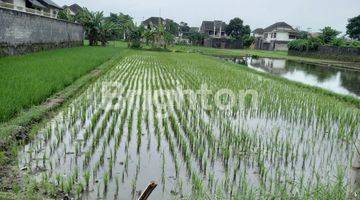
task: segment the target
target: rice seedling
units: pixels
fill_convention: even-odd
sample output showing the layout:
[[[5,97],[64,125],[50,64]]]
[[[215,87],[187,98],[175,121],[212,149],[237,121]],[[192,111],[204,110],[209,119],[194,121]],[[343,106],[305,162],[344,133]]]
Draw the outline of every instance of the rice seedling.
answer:
[[[358,139],[360,131],[359,125],[360,113],[359,109],[338,99],[304,88],[245,69],[240,69],[228,63],[204,56],[184,54],[165,54],[145,51],[135,53],[119,61],[118,65],[92,84],[84,93],[75,98],[73,102],[39,132],[43,134],[43,139],[35,140],[26,146],[24,158],[19,161],[30,169],[39,168],[39,160],[48,169],[49,177],[55,176],[56,183],[67,193],[78,196],[85,193],[107,199],[107,193],[117,198],[131,199],[135,195],[137,184],[159,177],[162,190],[153,198],[168,199],[175,193],[190,195],[189,199],[205,198],[215,196],[226,199],[269,198],[288,198],[303,199],[315,197],[310,195],[320,195],[324,185],[334,197],[346,197],[346,191],[350,191],[352,162],[356,154],[354,146]],[[193,102],[190,95],[185,95],[180,107],[171,95],[166,95],[165,89],[174,90],[174,95],[181,95],[176,86],[197,91],[206,82],[209,90],[215,92],[225,88],[235,91],[245,91],[252,89],[258,92],[257,110],[252,108],[252,95],[245,95],[232,109],[223,110],[215,105],[215,100],[211,98],[207,101],[213,108],[207,111],[201,107],[201,103]],[[117,86],[107,90],[117,95],[107,100],[106,84],[110,81],[115,82]],[[106,109],[105,101],[114,106],[118,101],[122,105],[117,109]],[[63,172],[72,181],[60,179],[59,171]],[[224,96],[219,99],[223,103],[229,101],[230,96]],[[163,107],[155,105],[156,101],[167,105]],[[84,184],[80,193],[79,182]],[[148,98],[146,93],[149,88],[150,92]],[[132,95],[134,89],[138,94]],[[76,163],[82,164],[80,169]],[[340,169],[342,177],[338,177]],[[240,107],[242,101],[245,105]],[[146,144],[145,148],[140,146]]]

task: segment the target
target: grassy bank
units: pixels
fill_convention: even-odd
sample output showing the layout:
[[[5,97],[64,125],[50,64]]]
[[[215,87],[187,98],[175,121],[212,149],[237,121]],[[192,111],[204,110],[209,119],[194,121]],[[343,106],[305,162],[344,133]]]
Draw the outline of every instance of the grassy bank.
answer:
[[[25,55],[23,56],[0,58],[0,109],[0,122],[4,122],[16,116],[19,111],[26,109],[39,104],[45,100],[51,95],[61,90],[72,83],[81,76],[89,72],[114,56],[118,51],[118,49],[110,47],[105,48],[101,47],[78,47],[80,48],[61,49]]]
[[[241,57],[250,55],[255,56],[273,58],[292,60],[294,61],[324,65],[330,65],[338,67],[347,68],[353,68],[360,69],[360,64],[358,63],[338,61],[305,57],[295,56],[289,56],[287,51],[268,51],[248,49],[221,49],[204,47],[192,46],[175,46],[171,49],[175,50],[187,52],[196,52],[209,55],[227,56],[232,57]]]

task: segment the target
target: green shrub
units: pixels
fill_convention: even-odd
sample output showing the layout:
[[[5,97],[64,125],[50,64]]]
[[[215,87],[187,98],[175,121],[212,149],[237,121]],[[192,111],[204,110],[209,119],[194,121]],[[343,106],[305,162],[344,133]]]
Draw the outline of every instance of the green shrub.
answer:
[[[360,48],[360,41],[353,41],[348,44],[349,47],[353,47]]]
[[[242,37],[244,47],[247,48],[251,46],[254,42],[255,41],[255,37],[254,36],[246,35]]]
[[[316,37],[312,37],[308,39],[308,45],[307,43],[308,49],[308,50],[312,50],[315,51],[319,49],[320,45],[322,45],[322,41],[318,38]]]
[[[320,39],[319,38],[311,37],[313,38],[305,39],[300,39],[289,42],[288,45],[289,50],[304,51],[309,51],[307,50],[313,51],[317,51],[321,44],[322,44]]]
[[[306,39],[297,39],[299,40],[294,40],[288,43],[288,46],[289,50],[305,51],[307,50],[308,40]]]
[[[338,47],[345,46],[346,45],[346,41],[342,38],[336,38],[332,40],[331,43],[332,46],[337,46]]]

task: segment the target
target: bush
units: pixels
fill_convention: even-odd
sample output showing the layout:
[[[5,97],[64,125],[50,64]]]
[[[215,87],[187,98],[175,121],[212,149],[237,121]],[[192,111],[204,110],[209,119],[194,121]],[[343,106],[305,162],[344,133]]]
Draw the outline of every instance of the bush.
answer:
[[[307,39],[297,39],[299,40],[294,40],[288,43],[288,46],[289,50],[304,51],[308,50],[307,49],[308,41]]]
[[[310,37],[312,38],[308,39],[308,45],[307,43],[308,49],[308,50],[312,50],[315,51],[319,49],[320,45],[322,45],[322,41],[319,38],[315,37]]]
[[[360,41],[353,41],[348,44],[349,47],[353,47],[360,48]]]
[[[344,39],[340,38],[336,38],[332,40],[330,44],[333,46],[342,47],[340,46],[345,46],[346,45],[346,41]]]
[[[128,46],[130,48],[141,48],[142,46],[141,42],[142,36],[142,32],[144,31],[140,28],[136,28],[136,27],[134,28],[129,31]]]
[[[247,48],[251,46],[254,42],[255,41],[255,37],[248,35],[246,35],[242,37],[243,45],[246,49]]]
[[[318,50],[319,46],[322,44],[320,39],[318,38],[312,38],[308,39],[300,39],[289,42],[288,45],[289,50],[303,51],[307,51],[309,50],[314,51]]]

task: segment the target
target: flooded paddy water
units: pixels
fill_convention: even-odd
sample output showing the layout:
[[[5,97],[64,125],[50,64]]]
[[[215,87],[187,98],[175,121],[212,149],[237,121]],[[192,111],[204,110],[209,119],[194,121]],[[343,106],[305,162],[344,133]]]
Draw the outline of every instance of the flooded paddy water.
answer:
[[[352,69],[345,69],[337,68],[329,66],[321,66],[313,64],[306,64],[288,60],[281,59],[263,58],[256,58],[247,57],[243,58],[222,58],[235,63],[247,65],[250,68],[260,71],[270,73],[274,75],[280,76],[290,80],[299,82],[313,86],[319,87],[333,92],[344,95],[348,95],[360,98],[360,70]]]
[[[356,156],[353,143],[358,138],[360,114],[359,110],[345,107],[339,104],[333,105],[331,99],[321,99],[311,93],[305,93],[271,81],[252,73],[235,71],[217,61],[202,57],[183,54],[168,54],[166,59],[162,53],[143,52],[125,58],[115,67],[89,87],[40,129],[36,138],[24,147],[19,154],[19,166],[25,174],[40,182],[49,182],[71,197],[77,199],[136,199],[151,181],[155,181],[158,185],[149,199],[176,199],[200,197],[204,199],[238,199],[247,197],[280,196],[301,196],[316,192],[322,186],[336,186],[350,188],[353,180],[352,162]],[[236,106],[229,110],[223,110],[214,106],[212,110],[207,110],[185,98],[180,107],[165,91],[172,90],[179,96],[179,86],[186,89],[199,89],[204,82],[214,92],[223,88],[240,89],[256,89],[258,93],[258,105],[253,108],[248,105],[244,107]],[[303,94],[302,98],[293,98],[294,94]],[[166,103],[167,107],[157,106],[159,102]],[[210,104],[215,105],[211,99]]]

